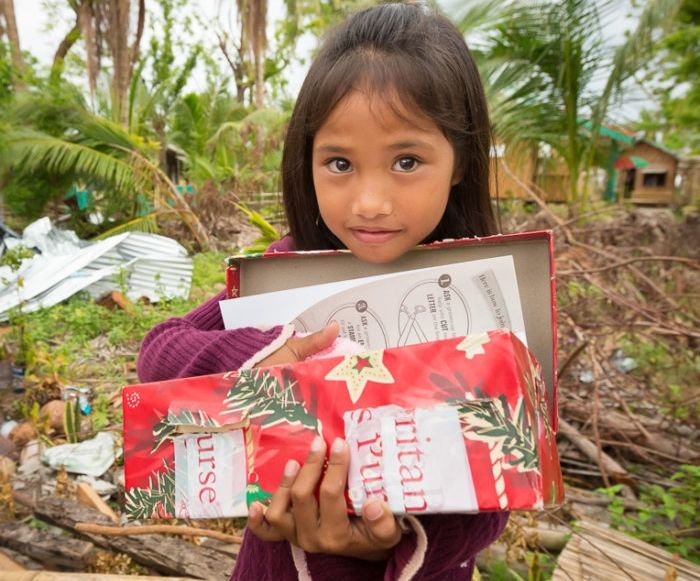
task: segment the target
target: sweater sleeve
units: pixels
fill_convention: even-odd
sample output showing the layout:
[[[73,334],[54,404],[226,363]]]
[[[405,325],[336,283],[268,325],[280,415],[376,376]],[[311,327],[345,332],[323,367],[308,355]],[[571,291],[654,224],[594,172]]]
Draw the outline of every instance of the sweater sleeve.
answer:
[[[225,330],[218,302],[225,298],[224,291],[183,317],[175,317],[157,325],[146,335],[141,346],[137,366],[137,372],[141,382],[147,382],[224,372],[252,366],[281,347],[293,333],[292,326],[277,326],[267,330],[252,328]]]

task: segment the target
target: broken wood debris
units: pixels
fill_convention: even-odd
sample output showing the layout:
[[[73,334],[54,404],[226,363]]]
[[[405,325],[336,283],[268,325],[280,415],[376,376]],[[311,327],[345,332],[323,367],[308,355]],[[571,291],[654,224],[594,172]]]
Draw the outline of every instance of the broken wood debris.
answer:
[[[79,522],[91,522],[104,525],[112,522],[110,518],[97,511],[69,499],[53,497],[41,498],[35,502],[24,494],[13,493],[15,501],[31,508],[36,518],[69,531],[100,547],[128,555],[133,561],[158,572],[168,575],[185,575],[197,579],[227,580],[230,576],[235,560],[233,556],[227,557],[218,551],[190,543],[181,539],[158,534],[143,535],[138,537],[108,536],[79,531],[75,528]]]

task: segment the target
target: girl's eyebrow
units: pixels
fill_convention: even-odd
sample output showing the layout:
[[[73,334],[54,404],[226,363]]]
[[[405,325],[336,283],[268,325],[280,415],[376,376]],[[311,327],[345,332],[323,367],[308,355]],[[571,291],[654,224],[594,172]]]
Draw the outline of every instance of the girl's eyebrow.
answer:
[[[339,145],[331,144],[322,144],[314,147],[314,151],[321,153],[333,153],[344,154],[349,153],[350,149]]]
[[[421,140],[408,140],[394,143],[388,146],[391,150],[398,150],[418,148],[427,149],[432,149],[433,146],[428,142]],[[353,148],[348,148],[334,144],[320,144],[314,148],[314,151],[321,153],[346,154],[351,152]]]
[[[422,140],[406,140],[408,141],[403,141],[392,144],[388,147],[395,150],[408,149],[417,148],[430,149],[433,147],[430,143]]]

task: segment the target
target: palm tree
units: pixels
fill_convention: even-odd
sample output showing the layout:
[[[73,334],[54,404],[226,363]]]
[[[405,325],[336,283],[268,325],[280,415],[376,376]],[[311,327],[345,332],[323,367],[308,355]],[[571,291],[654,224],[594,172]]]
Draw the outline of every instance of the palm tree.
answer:
[[[603,36],[603,29],[621,6],[620,0],[542,0],[512,3],[508,5],[494,31],[483,39],[480,54],[480,66],[490,100],[497,137],[510,145],[547,143],[564,162],[568,171],[567,199],[575,212],[577,204],[582,208],[587,203],[587,191],[578,192],[579,176],[590,169],[595,159],[598,132],[614,99],[620,97],[624,84],[641,64],[652,48],[652,35],[657,29],[669,26],[680,8],[681,0],[650,0],[641,12],[636,29],[619,45],[614,46]]]
[[[241,27],[241,46],[244,53],[248,51],[253,60],[254,72],[254,93],[253,104],[256,109],[260,109],[264,106],[265,88],[265,53],[267,46],[267,35],[266,31],[267,21],[267,0],[236,0]]]
[[[132,26],[131,18],[132,4],[131,0],[68,0],[68,4],[75,14],[75,23],[60,43],[55,54],[51,73],[54,80],[60,77],[64,59],[80,37],[84,40],[86,55],[86,65],[90,93],[94,101],[97,91],[97,81],[101,68],[102,55],[109,52],[112,62],[112,77],[111,81],[112,113],[114,119],[126,126],[128,119],[128,99],[132,75],[140,54],[140,46],[145,24],[146,7],[145,0],[138,0],[137,16],[132,42],[130,38]]]
[[[16,177],[41,172],[61,176],[67,175],[86,184],[93,190],[105,192],[108,200],[114,203],[121,202],[125,209],[119,217],[122,223],[119,227],[132,229],[137,221],[143,226],[153,226],[157,217],[174,213],[186,224],[201,247],[206,249],[209,245],[208,234],[187,202],[180,194],[175,186],[153,160],[158,148],[157,144],[130,133],[119,123],[97,116],[75,102],[55,100],[49,94],[47,102],[40,96],[31,95],[20,99],[11,118],[26,120],[27,126],[6,126],[3,141],[4,147],[2,169],[11,170]],[[152,214],[139,217],[139,194],[150,200],[155,210]],[[42,126],[41,118],[51,120],[51,132],[34,128]]]

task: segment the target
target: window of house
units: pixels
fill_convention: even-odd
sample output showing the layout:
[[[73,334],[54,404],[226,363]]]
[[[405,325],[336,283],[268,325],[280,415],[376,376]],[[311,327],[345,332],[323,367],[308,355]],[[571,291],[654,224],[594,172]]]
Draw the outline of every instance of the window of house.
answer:
[[[643,187],[663,187],[666,185],[667,175],[667,171],[655,171],[651,172],[645,172],[643,175]]]

